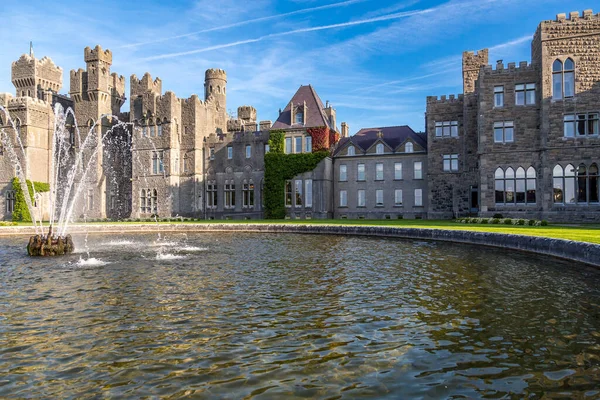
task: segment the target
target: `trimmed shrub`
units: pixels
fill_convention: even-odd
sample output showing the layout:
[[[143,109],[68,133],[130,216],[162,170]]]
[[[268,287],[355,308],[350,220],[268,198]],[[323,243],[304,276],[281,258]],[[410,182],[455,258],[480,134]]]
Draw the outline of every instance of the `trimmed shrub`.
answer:
[[[523,219],[519,219],[518,221],[518,225],[525,225],[525,220]]]
[[[499,213],[497,213],[493,215],[493,218],[496,219],[502,219],[503,217],[503,215]]]
[[[547,226],[548,224],[549,223],[545,220],[542,220],[541,222],[541,226]]]
[[[512,220],[509,218],[505,218],[504,220],[503,218],[503,223],[507,225],[512,225]]]
[[[500,219],[498,218],[493,218],[491,222],[493,224],[498,224],[500,223]]]

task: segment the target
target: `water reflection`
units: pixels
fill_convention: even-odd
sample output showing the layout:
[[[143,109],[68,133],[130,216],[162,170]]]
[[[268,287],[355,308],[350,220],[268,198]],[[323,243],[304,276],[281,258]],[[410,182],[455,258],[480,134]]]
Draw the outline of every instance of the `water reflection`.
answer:
[[[169,236],[153,247],[154,236],[96,237],[90,256],[107,264],[80,264],[79,255],[59,260],[25,258],[21,239],[2,239],[0,255],[0,397],[141,397],[145,396],[258,398],[419,398],[531,396],[600,397],[600,291],[598,271],[576,264],[533,255],[447,244],[334,236],[223,234]],[[157,257],[157,252],[184,258]]]

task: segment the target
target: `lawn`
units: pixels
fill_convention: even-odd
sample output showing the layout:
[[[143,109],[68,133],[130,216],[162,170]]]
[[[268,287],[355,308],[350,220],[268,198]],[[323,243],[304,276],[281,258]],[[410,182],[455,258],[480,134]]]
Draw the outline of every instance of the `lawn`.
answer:
[[[296,224],[329,225],[368,226],[381,226],[411,228],[436,229],[465,230],[469,231],[488,232],[546,237],[579,241],[600,244],[600,224],[551,224],[547,226],[532,226],[493,224],[463,224],[448,220],[414,220],[405,219],[401,220],[207,220],[188,222],[97,222],[89,224],[121,224],[125,225],[136,224],[157,224],[161,225],[173,223],[182,224],[209,224],[213,223],[224,224],[238,224],[242,223],[263,224]],[[19,223],[19,225],[32,225],[27,223]]]

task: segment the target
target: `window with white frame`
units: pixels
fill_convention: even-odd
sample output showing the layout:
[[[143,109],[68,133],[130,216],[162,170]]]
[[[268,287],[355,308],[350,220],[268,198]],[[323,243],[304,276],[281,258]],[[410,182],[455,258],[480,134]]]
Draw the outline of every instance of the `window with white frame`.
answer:
[[[599,135],[599,113],[581,113],[579,114],[570,114],[564,115],[564,137],[578,137],[592,135]]]
[[[376,206],[379,207],[383,207],[384,203],[383,196],[383,190],[381,189],[377,189],[375,195],[376,193]]]
[[[295,143],[295,153],[301,153],[302,151],[302,137],[300,136],[296,136],[298,137],[294,137]]]
[[[365,174],[366,176],[365,169],[365,164],[361,164],[363,163],[357,165],[357,181],[365,181]]]
[[[552,68],[552,78],[553,100],[559,100],[566,98],[574,97],[575,91],[575,81],[574,77],[575,73],[575,62],[570,58],[569,58],[563,62],[558,59],[554,61]]]
[[[376,180],[380,181],[384,179],[384,174],[383,163],[376,163],[376,173],[375,180]]]
[[[503,107],[504,103],[504,86],[495,86],[494,89],[494,107]]]
[[[514,142],[514,125],[512,121],[502,121],[494,123],[494,143],[509,143]]]
[[[347,149],[347,155],[350,156],[354,156],[355,154],[355,150],[354,146],[350,145]]]
[[[285,153],[287,154],[291,154],[292,152],[292,139],[291,137],[287,137],[286,139],[285,137]]]
[[[414,164],[414,168],[413,173],[414,171],[413,179],[420,180],[418,179],[423,179],[422,166],[422,162],[418,161],[415,161]]]
[[[347,207],[347,191],[345,190],[340,190],[339,193],[339,203],[340,207]]]
[[[443,156],[443,171],[448,172],[454,172],[458,171],[458,154],[446,154],[444,155]]]
[[[522,167],[517,167],[516,174],[512,167],[509,167],[504,170],[500,167],[495,170],[495,203],[504,205],[523,204],[536,205],[536,173],[534,168],[530,167],[526,170]]]
[[[403,203],[403,193],[402,189],[395,189],[394,193],[395,205],[396,206],[401,206]]]
[[[306,136],[305,139],[305,152],[307,153],[311,153],[312,151],[312,137],[310,136]]]
[[[412,142],[407,142],[405,145],[405,153],[412,153],[414,151],[414,147]]]
[[[529,83],[525,84],[519,84],[515,85],[515,105],[533,105],[537,102],[535,101],[536,93],[535,83]]]
[[[295,180],[295,207],[301,207],[303,204],[303,187],[302,180]]]
[[[554,167],[553,174],[553,202],[559,204],[597,204],[600,198],[598,175],[598,164],[592,163],[589,167],[582,163],[576,170],[572,164],[568,164],[564,169],[558,164]]]
[[[252,149],[251,145],[246,145],[245,148],[245,154],[247,159],[251,158]]]
[[[422,189],[415,189],[414,192],[414,205],[417,206],[423,206],[423,202]]]
[[[227,157],[228,159],[232,159],[233,157],[233,150],[232,146],[227,146]]]
[[[304,181],[305,185],[305,207],[312,207],[312,183],[313,183],[312,179],[307,179]]]
[[[357,192],[357,206],[360,207],[365,207],[366,203],[366,199],[365,194],[366,194],[364,189],[359,189]]]
[[[301,111],[296,111],[295,116],[295,123],[298,124],[304,124],[304,113]]]
[[[245,208],[249,208],[254,207],[254,185],[251,179],[249,182],[245,181],[243,182],[242,191],[243,191],[242,195],[242,201],[243,199],[242,206]]]
[[[164,173],[163,152],[164,151],[155,151],[153,152],[152,153],[152,173],[156,175]]]
[[[397,180],[402,180],[403,178],[402,167],[402,163],[400,162],[396,162],[394,165],[394,179]]]
[[[340,164],[339,169],[339,181],[347,181],[347,165],[343,164]]]
[[[439,121],[435,123],[435,131],[436,137],[458,137],[458,121]]]
[[[376,146],[376,154],[383,154],[384,152],[384,145],[382,143],[378,143]]]

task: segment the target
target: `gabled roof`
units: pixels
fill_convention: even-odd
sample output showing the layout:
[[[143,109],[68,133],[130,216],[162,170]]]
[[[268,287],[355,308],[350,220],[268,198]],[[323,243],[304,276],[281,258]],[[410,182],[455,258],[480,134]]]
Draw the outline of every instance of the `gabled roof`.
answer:
[[[350,142],[364,151],[368,150],[374,143],[380,140],[389,146],[390,148],[395,149],[401,144],[410,139],[425,150],[427,150],[427,142],[426,135],[414,132],[409,126],[402,126],[387,127],[373,128],[364,128],[352,136],[341,139],[336,148],[334,155],[339,153]]]
[[[311,85],[304,85],[299,88],[273,125],[271,129],[281,129],[305,127],[329,126],[331,128],[335,129],[335,127],[331,127],[324,113],[324,105],[314,89]],[[296,124],[291,122],[291,103],[295,106],[303,104],[306,102],[307,110],[307,115],[305,116],[306,124]]]

